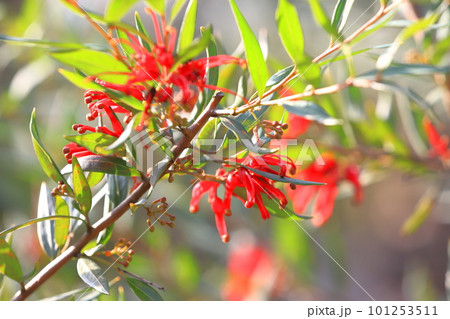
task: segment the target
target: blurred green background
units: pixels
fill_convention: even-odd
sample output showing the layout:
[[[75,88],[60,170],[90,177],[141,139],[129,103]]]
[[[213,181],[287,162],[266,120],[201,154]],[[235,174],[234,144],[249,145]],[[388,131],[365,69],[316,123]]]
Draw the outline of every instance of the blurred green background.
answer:
[[[157,188],[155,197],[166,196],[171,207],[169,212],[177,217],[175,229],[157,226],[153,233],[146,232],[145,214],[139,211],[133,216],[127,215],[116,224],[111,244],[121,236],[135,243],[133,261],[127,269],[166,288],[163,297],[167,300],[225,300],[233,287],[229,267],[229,256],[244,249],[243,257],[251,245],[263,247],[272,261],[261,274],[253,273],[254,281],[246,298],[265,300],[370,300],[361,287],[377,300],[444,300],[447,257],[447,242],[449,238],[449,191],[442,192],[430,216],[417,232],[407,238],[400,235],[401,226],[412,213],[418,200],[434,177],[430,175],[418,177],[390,170],[364,188],[365,198],[361,205],[354,207],[348,191],[341,192],[331,220],[319,230],[304,222],[300,226],[289,219],[272,218],[264,222],[256,209],[247,210],[237,203],[228,224],[232,242],[223,244],[216,232],[213,215],[205,199],[196,215],[189,214],[190,191],[185,191],[191,179],[179,176],[172,185],[164,181]],[[81,90],[68,83],[57,71],[58,63],[52,60],[39,48],[0,44],[0,230],[35,217],[40,184],[46,178],[34,154],[28,128],[31,111],[35,106],[41,138],[61,168],[66,163],[60,149],[66,144],[62,135],[71,133],[72,123],[83,123],[86,111]],[[65,42],[106,43],[83,18],[75,15],[57,0],[2,0],[0,4],[0,34],[19,37]],[[198,26],[212,23],[216,34],[228,53],[232,53],[240,41],[227,0],[199,0]],[[236,1],[253,29],[267,31],[270,54],[288,65],[289,61],[278,39],[274,17],[276,0]],[[31,271],[36,263],[39,270],[48,262],[38,243],[35,226],[14,232],[13,243],[25,273]],[[76,274],[75,261],[67,265],[33,295],[33,300],[85,286]],[[329,38],[315,26],[306,1],[296,1],[304,30],[306,51],[311,55],[319,54],[328,44]],[[358,1],[349,20],[355,23],[349,29],[354,30],[376,12],[378,4],[371,6],[373,1]],[[391,42],[395,35],[387,28],[363,41],[361,48]],[[4,278],[0,299],[9,299],[18,286]],[[355,59],[359,74],[373,67],[374,61],[366,56]],[[81,5],[97,12],[103,12],[107,1],[80,1]],[[119,282],[112,291],[111,296],[102,296],[101,300],[120,298],[123,285]],[[364,97],[364,104],[374,104],[375,94]],[[324,5],[330,13],[336,1],[323,1]],[[125,287],[126,300],[137,298]],[[420,92],[427,91],[427,86],[422,83],[415,88]],[[105,275],[111,279],[117,275],[112,271]],[[132,12],[124,19],[132,23]],[[142,12],[143,4],[134,7]],[[174,26],[181,24],[179,16]],[[151,30],[149,20],[144,21]]]

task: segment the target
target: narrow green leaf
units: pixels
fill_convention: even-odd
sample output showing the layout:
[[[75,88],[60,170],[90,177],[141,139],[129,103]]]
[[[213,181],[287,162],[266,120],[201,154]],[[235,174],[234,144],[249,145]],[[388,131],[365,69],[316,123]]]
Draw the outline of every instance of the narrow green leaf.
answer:
[[[180,29],[177,48],[178,53],[185,51],[191,44],[194,38],[197,10],[198,0],[190,0],[186,10],[182,25]]]
[[[325,12],[319,0],[308,0],[314,18],[317,24],[321,26],[325,31],[336,38],[340,38],[336,30],[332,25],[329,18]]]
[[[93,261],[87,258],[79,258],[77,264],[77,270],[78,274],[83,281],[91,287],[101,293],[109,295],[109,285],[107,280],[103,276],[103,270]]]
[[[354,0],[338,0],[338,2],[335,7],[333,14],[333,17],[331,22],[331,26],[340,34],[343,30],[347,21],[350,11],[354,3]]]
[[[44,220],[48,217],[54,215],[55,210],[55,206],[54,197],[50,193],[47,187],[44,181],[41,186],[37,210],[37,217],[43,221],[37,224],[37,232],[38,238],[40,245],[44,251],[50,258],[54,258],[57,254],[58,250],[58,247],[55,240],[55,231],[54,229],[55,225],[54,221],[50,220]]]
[[[66,179],[63,176],[53,160],[49,154],[45,149],[42,144],[39,137],[35,120],[35,108],[33,110],[30,122],[30,129],[34,150],[35,148],[36,155],[44,171],[47,175],[49,177],[56,182],[62,181],[68,186]],[[71,191],[70,188],[69,186],[69,191]]]
[[[59,218],[55,220],[55,241],[58,247],[60,248],[64,246],[67,240],[69,232],[70,220],[69,218]],[[59,196],[55,196],[55,214],[61,216],[70,216],[69,208],[66,202],[63,198]]]
[[[120,29],[115,29],[116,35],[120,42],[119,46],[122,50],[125,56],[129,58],[134,54],[134,50],[131,46],[127,44],[130,40],[130,39],[127,33],[124,31]]]
[[[208,46],[210,42],[211,38],[211,27],[207,27],[201,37],[196,39],[190,43],[188,47],[178,53],[177,57],[171,70],[175,70],[179,65],[196,57],[204,51]]]
[[[405,222],[402,227],[401,232],[404,236],[410,235],[414,233],[426,220],[430,214],[435,204],[437,196],[439,193],[436,188],[432,187],[433,188],[428,189],[426,193],[421,197],[416,207],[414,212]]]
[[[36,218],[27,221],[27,222],[17,225],[11,227],[0,232],[0,236],[2,236],[14,231],[30,226],[37,223],[50,220],[65,219],[74,219],[79,221],[84,222],[84,220],[80,218],[75,216],[55,215],[50,215],[52,216],[48,216]]]
[[[289,177],[282,177],[278,175],[259,170],[243,165],[239,165],[246,168],[259,175],[278,182],[286,183],[305,186],[314,185],[326,185],[326,184],[318,182],[308,181],[297,179],[296,179]]]
[[[271,76],[268,80],[266,84],[266,87],[269,87],[277,84],[284,80],[292,71],[294,69],[294,65],[291,65],[277,72]]]
[[[28,46],[37,47],[45,49],[57,48],[60,49],[78,49],[87,48],[93,45],[88,44],[72,43],[54,42],[35,39],[28,39],[22,38],[3,35],[0,35],[0,42],[16,45]]]
[[[61,68],[57,71],[73,84],[79,87],[79,88],[88,90],[89,89],[104,91],[106,89],[100,85],[96,83],[90,79],[78,73],[62,69]]]
[[[280,207],[279,202],[273,199],[274,198],[263,197],[263,199],[264,205],[271,215],[281,218],[285,219],[289,218],[300,219],[312,219],[312,216],[308,216],[294,213],[291,209],[286,206],[287,207]]]
[[[165,0],[146,0],[145,2],[158,14],[161,16],[164,16],[165,14]]]
[[[315,121],[325,125],[336,125],[341,124],[341,121],[330,116],[323,108],[316,104],[310,101],[302,100],[297,101],[292,101],[283,103],[282,105],[286,111],[309,120]]]
[[[159,293],[152,287],[146,283],[142,281],[135,278],[129,277],[127,275],[126,280],[130,287],[139,299],[146,301],[163,301],[163,299]]]
[[[149,39],[149,36],[147,31],[144,26],[138,13],[139,12],[135,12],[135,22],[136,28],[139,32],[143,34]],[[138,35],[138,39],[141,45],[145,47],[150,53],[153,43],[150,43],[142,38],[142,37]]]
[[[127,165],[126,161],[120,158],[111,156],[105,156],[92,155],[79,158],[78,161],[81,167],[84,172],[99,172],[113,175],[128,176],[141,176],[140,172],[136,169]],[[65,174],[72,173],[72,165],[68,165],[61,171]]]
[[[71,66],[79,70],[89,76],[94,76],[102,80],[119,84],[125,84],[128,78],[125,73],[129,73],[129,70],[127,66],[115,58],[111,55],[106,53],[88,49],[81,49],[77,50],[71,50],[51,52],[49,53],[51,57],[66,65]]]
[[[16,281],[21,282],[23,275],[22,269],[19,261],[16,255],[9,244],[5,240],[3,237],[0,237],[0,273]]]
[[[246,57],[250,74],[256,89],[260,97],[264,94],[265,86],[266,82],[269,77],[267,67],[260,46],[256,37],[242,14],[236,4],[234,0],[230,0],[230,4],[238,26],[244,45]]]
[[[404,75],[412,75],[419,76],[423,75],[444,74],[450,73],[450,66],[437,66],[425,64],[396,64],[390,66],[383,71],[383,76]],[[357,77],[362,78],[370,78],[376,76],[379,70],[373,70],[363,74]]]
[[[104,172],[100,172],[90,171],[89,175],[88,173],[87,179],[88,183],[91,188],[95,186],[102,181],[105,175],[105,173]],[[79,159],[80,166],[82,167],[82,170],[86,172],[87,170],[84,169],[82,164]]]
[[[106,8],[104,18],[108,21],[114,22],[116,21],[120,21],[121,19],[138,0],[110,0]]]
[[[276,18],[279,36],[288,54],[291,58],[296,64],[300,62],[304,59],[304,44],[303,33],[297,12],[295,6],[287,0],[279,0],[277,9],[276,14]]]
[[[72,165],[73,187],[76,199],[81,209],[82,213],[86,215],[90,213],[92,201],[92,193],[89,184],[79,163],[76,157],[72,157]]]
[[[217,86],[218,81],[219,77],[219,68],[216,67],[212,68],[208,67],[208,74],[207,81],[208,85],[215,86]],[[209,58],[213,56],[216,56],[218,53],[215,40],[213,35],[211,33],[208,47],[206,49],[207,57]],[[214,92],[214,90],[209,90],[208,95],[206,101],[208,102],[212,99]],[[207,28],[201,27],[201,32],[202,36],[205,32]]]
[[[169,24],[173,24],[172,23],[175,19],[179,13],[181,9],[186,2],[188,0],[175,0],[175,1],[172,7],[170,15],[170,20]]]
[[[251,136],[248,133],[243,125],[234,118],[226,118],[221,118],[221,123],[228,129],[233,132],[236,136],[244,145],[248,150],[254,153],[259,154],[265,154],[274,152],[274,150],[263,148],[253,144]]]
[[[110,155],[114,154],[120,156],[125,155],[125,149],[123,146],[112,150],[108,150],[108,146],[114,143],[117,139],[116,137],[103,133],[96,132],[94,133],[88,133],[80,135],[68,135],[64,136],[64,138],[81,146],[96,154],[101,155]]]

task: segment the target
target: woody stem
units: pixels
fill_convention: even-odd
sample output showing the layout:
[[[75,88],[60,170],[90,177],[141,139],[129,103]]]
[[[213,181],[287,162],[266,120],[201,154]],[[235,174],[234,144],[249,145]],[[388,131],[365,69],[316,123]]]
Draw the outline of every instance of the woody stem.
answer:
[[[20,301],[24,300],[28,297],[61,268],[80,253],[84,246],[99,235],[99,233],[115,222],[129,210],[131,204],[135,203],[150,189],[150,181],[145,177],[143,177],[142,183],[123,201],[110,212],[93,224],[89,232],[87,232],[75,243],[69,247],[46,266],[17,292],[11,300]],[[217,92],[210,103],[191,126],[186,129],[186,133],[172,149],[173,156],[166,170],[167,171],[173,162],[180,156],[184,149],[190,147],[191,141],[200,130],[207,122],[215,109],[224,95],[222,92]]]

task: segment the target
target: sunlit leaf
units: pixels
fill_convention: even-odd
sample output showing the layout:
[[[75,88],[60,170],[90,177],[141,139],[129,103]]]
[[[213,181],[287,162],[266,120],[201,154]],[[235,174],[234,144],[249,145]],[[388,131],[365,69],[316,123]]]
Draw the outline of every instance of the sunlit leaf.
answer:
[[[80,49],[78,50],[72,50],[49,52],[51,57],[66,65],[71,66],[79,70],[89,76],[94,76],[102,80],[119,84],[125,84],[128,78],[126,74],[130,71],[127,66],[109,54],[103,52],[87,49]]]
[[[37,224],[37,233],[40,245],[43,249],[46,254],[51,258],[53,258],[57,255],[58,249],[55,239],[55,231],[54,229],[55,225],[54,221],[50,220],[45,220]],[[48,217],[54,214],[55,210],[55,206],[54,199],[51,195],[44,181],[41,185],[40,193],[38,203],[37,217],[42,219],[44,217]]]
[[[213,86],[217,86],[218,81],[219,77],[219,69],[216,67],[212,68],[208,67],[208,73],[207,84]],[[208,58],[214,56],[216,56],[218,51],[216,45],[215,40],[212,34],[210,34],[210,39],[208,47],[206,49],[207,56]],[[208,102],[212,99],[214,92],[214,90],[209,90],[206,100]],[[206,30],[203,26],[201,29],[201,34],[203,35]]]
[[[98,172],[92,171],[88,174],[87,179],[88,183],[91,188],[95,186],[101,182],[103,180],[105,173],[101,172]],[[80,162],[80,166],[81,166],[83,171],[87,171],[83,168],[83,166]]]
[[[343,30],[347,21],[350,11],[354,3],[354,0],[338,0],[333,13],[333,17],[331,22],[331,26],[340,34]]]
[[[23,274],[21,266],[19,261],[15,253],[12,249],[10,245],[7,243],[3,237],[0,237],[0,273],[18,282],[22,281]]]
[[[135,21],[136,29],[143,34],[148,38],[149,38],[148,32],[147,31],[144,26],[138,13],[139,12],[135,12]],[[146,50],[150,52],[151,50],[151,44],[153,43],[150,43],[142,38],[142,37],[138,35],[138,39],[140,43]]]
[[[208,46],[210,42],[211,38],[211,27],[209,27],[204,29],[201,37],[194,40],[190,43],[188,47],[179,52],[173,66],[172,65],[172,70],[176,69],[179,65],[196,57],[202,53]]]
[[[91,47],[94,45],[75,43],[71,43],[57,42],[47,41],[36,39],[28,39],[4,35],[0,35],[0,42],[3,42],[9,44],[27,46],[37,47],[45,49],[57,48],[58,49],[81,49]],[[96,48],[100,49],[99,47]]]
[[[44,171],[47,175],[49,177],[56,182],[61,181],[68,186],[66,180],[63,176],[53,160],[49,154],[45,149],[42,144],[40,140],[35,121],[35,108],[33,110],[30,122],[30,130],[32,138],[33,145],[38,159]],[[68,187],[70,193],[70,187]]]
[[[287,52],[291,58],[295,63],[299,63],[304,59],[303,54],[304,46],[303,33],[297,12],[294,5],[287,0],[279,0],[277,9],[276,14],[276,19],[278,28],[278,32],[282,42]]]
[[[177,16],[181,10],[181,9],[186,2],[188,0],[175,0],[175,1],[172,7],[170,15],[170,24],[172,24],[172,23]]]
[[[267,82],[266,85],[268,87],[275,85],[279,83],[285,79],[292,71],[294,68],[294,66],[292,65],[290,66],[285,68],[277,72],[270,77]]]
[[[89,184],[79,163],[76,157],[72,157],[72,164],[73,188],[75,195],[75,197],[82,211],[85,215],[89,214],[91,209],[92,199],[92,193]]]
[[[83,281],[91,287],[101,293],[105,294],[109,294],[109,285],[107,280],[103,276],[103,270],[93,261],[87,258],[79,258],[77,264],[77,270],[78,274]]]
[[[115,154],[121,156],[125,155],[125,148],[121,147],[111,150],[107,147],[114,143],[117,139],[116,137],[103,133],[96,132],[94,133],[88,133],[80,135],[65,135],[64,138],[81,146],[84,147],[93,153],[100,155],[110,155]]]
[[[110,0],[106,8],[105,13],[105,19],[109,21],[120,21],[121,19],[138,0]]]
[[[197,0],[190,0],[186,10],[180,30],[178,41],[177,50],[178,53],[185,51],[191,44],[194,38],[197,10],[197,4],[198,4]]]
[[[264,92],[267,80],[269,77],[267,67],[258,41],[245,18],[240,11],[236,4],[234,0],[230,0],[230,4],[238,26],[244,45],[246,57],[250,74],[256,89],[261,98]]]
[[[165,14],[165,0],[145,0],[146,4],[150,6],[155,12],[162,16]]]
[[[159,293],[152,287],[146,283],[142,281],[135,278],[130,277],[126,277],[127,282],[132,290],[136,295],[139,299],[146,301],[162,301],[163,299]]]
[[[70,220],[69,218],[59,218],[54,220],[55,226],[55,241],[58,247],[60,248],[64,246],[67,240],[69,232]],[[69,208],[65,200],[59,196],[55,196],[55,214],[61,216],[70,216]]]
[[[330,20],[323,8],[319,0],[308,0],[314,18],[317,24],[321,26],[326,32],[330,34],[336,38],[340,37],[339,36],[336,30],[332,25]]]

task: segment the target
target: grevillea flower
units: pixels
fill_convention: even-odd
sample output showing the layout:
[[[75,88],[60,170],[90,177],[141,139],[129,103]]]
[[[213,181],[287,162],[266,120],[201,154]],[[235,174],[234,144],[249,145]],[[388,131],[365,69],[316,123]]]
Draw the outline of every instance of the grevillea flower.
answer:
[[[105,126],[98,126],[94,127],[89,125],[77,124],[73,125],[72,129],[76,131],[80,134],[83,134],[88,131],[102,133],[115,137],[119,137],[123,131],[123,127],[116,115],[115,112],[122,113],[126,112],[126,111],[109,99],[104,93],[90,90],[85,92],[85,102],[88,106],[90,112],[87,116],[87,120],[91,121],[100,116],[107,115],[110,121],[112,130]],[[72,163],[72,155],[78,158],[90,155],[94,155],[94,153],[79,145],[73,142],[71,142],[62,149],[68,163]]]
[[[175,106],[181,106],[185,109],[190,110],[198,99],[199,92],[205,88],[214,90],[218,89],[225,92],[235,93],[206,83],[206,77],[207,69],[217,67],[221,65],[233,63],[244,65],[246,61],[242,59],[226,55],[217,55],[181,63],[177,63],[177,57],[174,52],[175,48],[177,32],[175,28],[166,25],[163,19],[159,22],[155,13],[147,8],[146,12],[151,16],[155,30],[156,42],[149,51],[134,35],[127,33],[129,40],[117,39],[122,45],[127,45],[132,51],[128,57],[122,57],[130,62],[130,72],[125,74],[128,78],[125,84],[121,85],[102,81],[98,83],[106,87],[121,91],[143,101],[147,98],[145,93],[150,85],[155,89],[155,93],[152,97],[154,102],[161,103],[168,101]]]
[[[200,181],[193,187],[190,209],[192,213],[197,212],[200,199],[204,194],[209,193],[208,199],[215,216],[217,229],[223,242],[229,242],[229,237],[225,221],[225,216],[231,216],[231,200],[233,196],[243,200],[245,208],[250,208],[256,205],[259,209],[263,219],[270,218],[270,214],[265,206],[262,195],[277,200],[280,206],[283,207],[287,204],[286,196],[279,189],[274,186],[274,181],[256,173],[246,167],[274,174],[284,177],[288,173],[295,174],[296,168],[293,161],[290,158],[279,155],[271,154],[267,154],[259,157],[249,156],[235,161],[240,165],[229,171],[224,170],[230,165],[225,165],[216,172],[216,177],[225,182],[225,192],[223,200],[217,196],[217,190],[221,183],[217,181]],[[246,200],[241,199],[236,193],[236,189],[240,187],[245,190]]]
[[[278,286],[282,278],[279,266],[276,264],[275,259],[269,251],[262,247],[251,242],[244,242],[243,244],[232,248],[228,258],[227,266],[228,274],[223,290],[223,295],[224,299],[230,301],[257,300],[266,299]]]
[[[355,165],[350,165],[344,168],[340,167],[335,158],[331,155],[323,153],[322,157],[324,161],[323,165],[317,161],[305,169],[297,173],[294,178],[318,181],[328,185],[316,186],[315,185],[293,189],[288,189],[287,193],[293,204],[294,211],[299,214],[303,213],[306,209],[309,203],[315,198],[312,209],[314,218],[312,220],[313,225],[318,227],[322,225],[329,219],[332,214],[335,199],[338,193],[338,185],[340,181],[347,180],[353,184],[355,190],[354,197],[355,202],[360,202],[362,199],[362,191],[359,179],[359,167]]]
[[[429,120],[429,119],[425,117],[422,123],[426,133],[429,142],[431,147],[429,151],[429,157],[439,157],[444,160],[450,159],[449,140],[448,136],[444,135],[440,136],[433,124]]]

